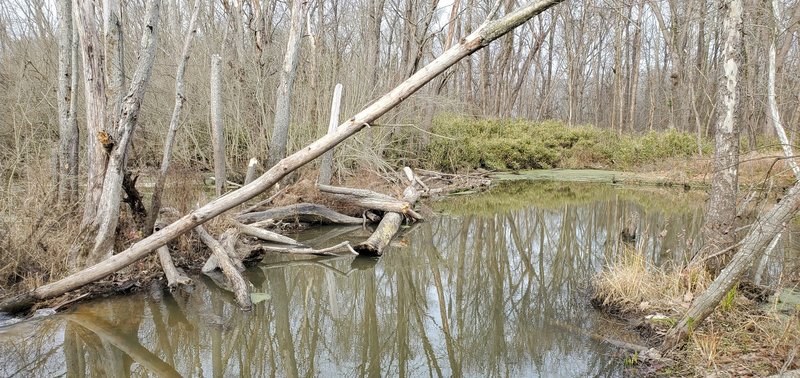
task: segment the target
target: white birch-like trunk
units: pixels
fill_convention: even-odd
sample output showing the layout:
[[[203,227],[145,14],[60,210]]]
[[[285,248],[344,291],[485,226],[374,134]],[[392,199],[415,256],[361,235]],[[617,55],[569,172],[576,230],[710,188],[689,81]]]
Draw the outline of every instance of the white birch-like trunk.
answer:
[[[722,1],[726,15],[723,25],[724,45],[721,62],[721,73],[719,81],[715,144],[714,167],[709,198],[707,205],[707,214],[703,230],[703,245],[690,263],[690,267],[694,269],[704,266],[714,274],[718,273],[724,266],[730,254],[723,254],[712,259],[706,258],[735,244],[736,201],[738,189],[739,126],[738,121],[739,92],[739,80],[741,68],[742,34],[742,0]]]
[[[334,133],[339,123],[340,112],[343,84],[336,84],[333,95],[331,106],[330,117],[328,131],[329,134]],[[324,153],[320,165],[319,176],[317,182],[324,185],[330,185],[333,171],[333,155],[334,149],[332,148]]]
[[[773,30],[773,34],[769,50],[768,87],[768,104],[769,116],[772,121],[775,130],[789,164],[796,178],[800,179],[800,168],[794,158],[793,149],[781,121],[779,110],[777,106],[775,85],[776,67],[776,41],[778,33],[777,26],[780,20],[777,9],[778,5],[778,0],[772,0],[772,13],[775,23]]]

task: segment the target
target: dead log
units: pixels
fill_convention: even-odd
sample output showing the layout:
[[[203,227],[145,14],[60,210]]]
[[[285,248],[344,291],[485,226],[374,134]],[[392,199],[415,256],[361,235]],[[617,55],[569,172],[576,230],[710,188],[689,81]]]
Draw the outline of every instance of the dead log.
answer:
[[[165,274],[167,280],[168,286],[171,290],[181,286],[190,286],[194,283],[190,278],[178,271],[173,262],[170,255],[169,248],[165,245],[158,248],[157,252],[159,257],[160,264]]]
[[[279,207],[263,211],[244,214],[240,214],[236,218],[239,222],[247,224],[267,219],[272,219],[276,221],[299,222],[304,222],[328,224],[363,224],[363,219],[352,217],[342,214],[322,205],[306,203],[300,203],[293,205]]]
[[[345,251],[356,256],[358,253],[354,250],[349,241],[345,241],[333,246],[321,249],[315,249],[308,247],[298,247],[264,244],[257,247],[265,251],[272,252],[294,254],[314,255],[325,256],[339,256],[339,253],[334,253],[334,251]]]
[[[353,247],[360,255],[373,256],[381,256],[385,247],[389,245],[391,241],[399,229],[403,219],[403,214],[396,212],[390,212],[385,215],[372,235],[365,241]],[[419,191],[415,188],[416,182],[415,176],[409,167],[405,167],[404,171],[410,183],[410,184],[404,191],[404,196],[403,200],[413,206],[416,202],[420,195]]]
[[[212,253],[215,257],[216,261],[234,292],[237,303],[243,310],[248,311],[252,309],[252,304],[250,296],[250,290],[249,286],[235,266],[221,244],[215,239],[199,224],[195,229],[195,231],[203,242],[211,249]]]
[[[304,247],[303,244],[293,239],[283,235],[270,231],[250,225],[243,224],[237,222],[236,226],[243,234],[267,241],[271,241],[290,245]]]
[[[224,251],[230,259],[237,271],[241,272],[245,270],[245,268],[242,262],[242,258],[236,253],[235,244],[239,234],[237,230],[233,228],[230,228],[223,233],[220,237],[219,243],[222,247]],[[212,254],[206,261],[201,270],[202,273],[206,274],[220,267],[214,254]]]
[[[405,201],[396,199],[386,195],[372,191],[363,189],[355,189],[322,185],[317,185],[319,190],[349,204],[368,209],[399,213],[417,221],[423,220],[423,217],[414,210],[412,204]]]
[[[280,161],[252,183],[218,198],[186,215],[174,223],[134,244],[127,249],[96,264],[59,280],[13,296],[4,298],[0,303],[0,311],[16,312],[29,308],[38,301],[55,297],[105,277],[137,261],[159,247],[215,217],[266,191],[291,172],[313,160],[359,131],[402,102],[431,80],[461,60],[563,0],[543,0],[530,3],[496,20],[486,22],[400,84],[339,126],[336,131],[325,136]]]

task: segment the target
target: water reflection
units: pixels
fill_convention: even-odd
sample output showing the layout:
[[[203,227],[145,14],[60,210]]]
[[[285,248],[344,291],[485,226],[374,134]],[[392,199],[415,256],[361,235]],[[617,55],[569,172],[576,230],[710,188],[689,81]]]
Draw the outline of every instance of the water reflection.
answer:
[[[0,375],[5,376],[304,376],[619,376],[624,373],[623,358],[615,349],[596,340],[598,335],[624,339],[630,335],[609,333],[616,327],[588,306],[585,289],[589,276],[620,251],[619,231],[632,220],[637,223],[639,245],[654,265],[684,254],[696,235],[702,214],[684,198],[672,199],[669,212],[610,187],[541,184],[503,188],[493,195],[452,201],[440,206],[445,214],[404,233],[381,260],[324,257],[298,260],[275,257],[246,273],[256,290],[271,295],[250,313],[239,312],[231,295],[203,279],[191,295],[154,291],[147,294],[97,301],[80,306],[69,313],[0,330]],[[330,229],[304,237],[319,240],[329,237],[358,240],[365,234],[361,229]]]

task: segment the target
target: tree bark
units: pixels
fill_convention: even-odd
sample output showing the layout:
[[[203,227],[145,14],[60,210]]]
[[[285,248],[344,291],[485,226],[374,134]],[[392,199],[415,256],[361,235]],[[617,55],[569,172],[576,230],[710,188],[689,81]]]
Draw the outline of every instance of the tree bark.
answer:
[[[723,27],[725,38],[722,58],[720,82],[718,96],[715,143],[714,168],[711,184],[711,190],[707,206],[707,214],[703,230],[704,244],[688,265],[693,269],[704,266],[715,276],[725,265],[732,252],[720,255],[712,259],[707,259],[707,257],[720,251],[728,249],[735,243],[735,230],[736,202],[738,187],[738,168],[739,138],[738,127],[739,82],[742,44],[742,0],[722,1],[723,8],[726,12]]]
[[[563,0],[542,0],[522,6],[517,10],[497,20],[487,22],[399,85],[371,104],[338,127],[336,132],[326,135],[281,161],[251,183],[223,196],[188,214],[161,230],[137,242],[126,250],[88,268],[59,280],[36,288],[30,291],[0,301],[0,311],[13,312],[28,308],[37,301],[54,297],[91,283],[133,263],[173,239],[224,212],[256,196],[271,187],[290,172],[302,166],[356,133],[407,98],[432,79],[463,58],[486,46],[494,40]]]
[[[269,151],[268,167],[272,167],[286,156],[288,133],[290,122],[292,93],[298,65],[302,29],[303,16],[306,7],[305,0],[294,0],[292,5],[291,24],[279,87],[277,91],[273,129]]]
[[[785,155],[792,170],[796,178],[800,181],[800,168],[794,159],[793,149],[782,124],[776,98],[775,80],[776,70],[776,40],[778,36],[777,26],[780,19],[777,8],[778,4],[777,0],[772,0],[772,14],[776,24],[773,28],[773,33],[769,50],[769,56],[768,81],[767,85],[768,93],[768,112]]]
[[[191,16],[188,29],[189,31],[184,40],[181,56],[178,63],[175,82],[175,101],[171,118],[165,141],[161,165],[156,180],[152,196],[151,205],[148,215],[148,218],[144,228],[148,233],[152,230],[158,217],[161,206],[161,198],[166,181],[166,177],[170,164],[178,127],[180,123],[180,117],[183,105],[186,100],[184,92],[184,78],[188,61],[191,44],[196,32],[196,21],[198,17],[200,6],[200,0],[196,0]]]
[[[77,199],[78,130],[75,112],[76,108],[72,106],[75,96],[73,92],[76,88],[77,73],[76,69],[77,65],[73,51],[75,49],[72,12],[72,0],[59,0],[59,31],[58,42],[59,46],[58,59],[58,87],[57,98],[59,123],[58,178],[58,188],[59,200],[63,203],[68,203]]]

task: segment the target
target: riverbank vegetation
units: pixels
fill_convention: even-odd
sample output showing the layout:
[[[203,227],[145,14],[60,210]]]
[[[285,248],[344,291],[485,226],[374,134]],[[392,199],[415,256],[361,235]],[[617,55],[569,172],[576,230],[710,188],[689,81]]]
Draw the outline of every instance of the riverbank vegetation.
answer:
[[[596,168],[616,170],[632,170],[668,159],[697,157],[710,154],[712,144],[702,138],[698,143],[696,137],[688,133],[671,130],[641,134],[622,134],[610,129],[586,125],[571,126],[559,121],[536,122],[519,119],[482,119],[451,115],[439,115],[434,121],[432,130],[433,138],[424,155],[428,164],[437,169],[448,171],[458,171],[467,169],[512,170],[562,168]]]

